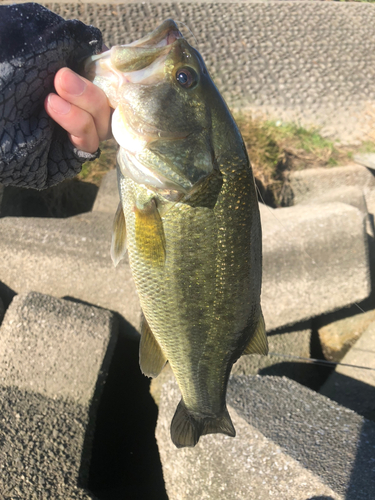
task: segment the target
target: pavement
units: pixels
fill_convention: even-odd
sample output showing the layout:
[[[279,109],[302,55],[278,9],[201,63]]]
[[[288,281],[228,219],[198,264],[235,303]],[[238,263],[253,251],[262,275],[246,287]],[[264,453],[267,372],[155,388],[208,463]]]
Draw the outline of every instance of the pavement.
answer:
[[[338,139],[343,143],[357,143],[363,139],[375,139],[375,33],[373,29],[375,21],[375,8],[373,4],[353,2],[294,1],[206,2],[103,2],[92,3],[84,1],[75,3],[54,2],[42,4],[66,18],[76,18],[100,28],[108,46],[129,43],[155,28],[161,21],[169,17],[181,22],[181,29],[188,40],[201,52],[214,80],[230,107],[253,111],[255,115],[286,122],[293,121],[307,127],[318,127],[325,136]]]

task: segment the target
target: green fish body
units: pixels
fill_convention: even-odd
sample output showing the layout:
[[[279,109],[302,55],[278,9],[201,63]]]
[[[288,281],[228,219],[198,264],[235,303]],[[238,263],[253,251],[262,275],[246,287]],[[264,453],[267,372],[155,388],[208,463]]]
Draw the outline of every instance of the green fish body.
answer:
[[[127,246],[130,264],[144,315],[140,346],[140,365],[144,375],[156,377],[168,360],[183,396],[171,423],[171,438],[177,447],[195,446],[201,435],[220,432],[234,437],[235,431],[226,407],[226,388],[233,363],[243,354],[257,353],[266,354],[268,349],[260,303],[261,281],[261,225],[253,175],[241,135],[226,105],[208,74],[201,57],[183,38],[173,21],[167,20],[154,32],[131,46],[131,54],[124,48],[123,58],[118,50],[112,57],[125,73],[138,73],[134,82],[127,75],[121,91],[114,92],[100,76],[99,83],[106,91],[116,108],[114,119],[114,134],[120,145],[118,157],[118,176],[121,206],[116,214],[112,250],[115,262],[122,257]],[[147,54],[135,57],[137,48]],[[139,74],[145,67],[148,72],[143,78]]]

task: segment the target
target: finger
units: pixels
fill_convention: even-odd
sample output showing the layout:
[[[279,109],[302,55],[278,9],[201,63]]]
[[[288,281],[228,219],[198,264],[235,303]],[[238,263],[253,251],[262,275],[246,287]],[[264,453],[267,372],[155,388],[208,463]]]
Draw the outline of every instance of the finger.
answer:
[[[72,104],[55,94],[49,94],[45,101],[45,108],[50,117],[68,132],[70,139],[74,146],[83,151],[93,153],[99,148],[99,138],[94,120],[91,114],[84,110]]]
[[[110,122],[112,112],[105,94],[101,89],[88,80],[78,75],[67,68],[63,68],[57,72],[55,79],[55,87],[57,92],[63,99],[80,108],[88,112],[93,118],[100,141],[112,137]]]

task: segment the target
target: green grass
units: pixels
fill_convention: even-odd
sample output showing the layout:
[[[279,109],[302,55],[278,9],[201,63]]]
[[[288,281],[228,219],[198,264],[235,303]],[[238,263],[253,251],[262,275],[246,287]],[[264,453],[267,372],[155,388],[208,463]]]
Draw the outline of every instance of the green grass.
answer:
[[[251,114],[236,114],[235,118],[243,136],[259,189],[266,202],[272,206],[283,206],[283,194],[289,172],[314,167],[332,167],[336,165],[344,165],[352,161],[353,154],[358,152],[365,153],[375,152],[375,143],[367,141],[355,148],[343,147],[337,142],[324,138],[317,129],[307,129],[293,123],[283,123],[279,121],[263,121],[253,118]],[[99,185],[103,176],[116,165],[117,144],[113,139],[101,144],[102,153],[99,159],[84,164],[78,179],[90,182]]]
[[[317,129],[307,129],[293,123],[283,123],[279,121],[262,121],[254,118],[249,114],[237,114],[235,117],[244,139],[253,168],[254,174],[263,193],[267,198],[266,202],[276,207],[282,205],[283,189],[287,176],[290,171],[314,167],[331,167],[339,164],[343,165],[351,161],[353,150],[349,148],[340,146],[337,142],[324,138]]]

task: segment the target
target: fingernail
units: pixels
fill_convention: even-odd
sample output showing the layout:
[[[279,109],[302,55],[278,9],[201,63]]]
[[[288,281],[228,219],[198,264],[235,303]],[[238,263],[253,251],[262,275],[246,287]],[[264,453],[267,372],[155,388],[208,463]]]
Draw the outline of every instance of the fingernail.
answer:
[[[64,114],[70,113],[69,112],[71,108],[71,104],[68,102],[64,100],[55,94],[50,94],[48,97],[48,103],[51,107],[56,113],[66,115]]]
[[[65,70],[60,81],[61,86],[63,87],[65,91],[74,96],[80,96],[84,91],[86,87],[86,83],[80,77],[70,70]]]

